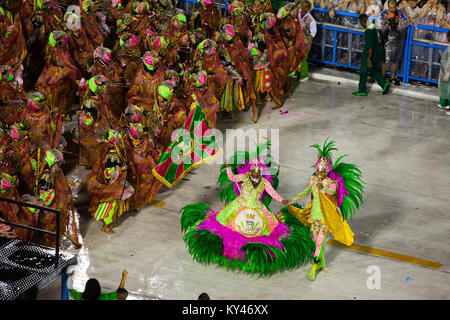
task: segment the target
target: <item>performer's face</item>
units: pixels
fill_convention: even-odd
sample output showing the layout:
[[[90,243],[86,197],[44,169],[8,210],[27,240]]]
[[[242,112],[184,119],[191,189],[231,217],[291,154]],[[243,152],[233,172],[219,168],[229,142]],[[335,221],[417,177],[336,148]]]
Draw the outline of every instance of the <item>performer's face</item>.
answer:
[[[253,169],[252,171],[251,169],[251,176],[255,179],[260,180],[261,178],[261,172],[262,171]]]
[[[324,180],[322,179],[326,178],[327,174],[326,171],[322,170],[323,171],[318,171],[316,172],[316,176],[317,176],[319,180]]]
[[[365,28],[367,27],[367,19],[360,19],[359,21],[362,27]]]

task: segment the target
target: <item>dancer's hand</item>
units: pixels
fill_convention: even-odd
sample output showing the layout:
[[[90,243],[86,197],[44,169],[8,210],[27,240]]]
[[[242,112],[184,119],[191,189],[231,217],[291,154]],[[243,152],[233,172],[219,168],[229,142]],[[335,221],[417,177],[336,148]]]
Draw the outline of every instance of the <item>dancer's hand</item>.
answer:
[[[286,206],[290,205],[291,201],[287,199],[283,199],[285,200],[282,200],[282,204]]]

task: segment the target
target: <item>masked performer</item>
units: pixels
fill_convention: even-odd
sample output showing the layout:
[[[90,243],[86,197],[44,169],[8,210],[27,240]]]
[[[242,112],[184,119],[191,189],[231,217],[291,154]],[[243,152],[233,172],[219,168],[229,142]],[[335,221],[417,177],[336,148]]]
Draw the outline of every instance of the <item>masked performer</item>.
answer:
[[[185,61],[190,59],[190,54],[191,40],[189,35],[189,31],[187,27],[187,19],[183,12],[174,16],[171,21],[171,26],[167,29],[166,33],[170,43],[172,47],[175,47],[175,50],[173,50],[169,61],[167,61],[166,66],[172,65],[175,61],[175,57],[174,53],[178,53],[179,61]]]
[[[306,228],[295,222],[292,216],[286,215],[286,224],[278,220],[277,216],[270,211],[269,207],[272,197],[282,203],[283,199],[275,190],[278,184],[278,167],[269,157],[264,159],[259,157],[267,144],[259,146],[255,155],[251,155],[247,152],[238,151],[234,156],[234,161],[239,164],[233,165],[233,169],[229,166],[222,166],[219,181],[222,190],[219,196],[221,200],[226,202],[226,206],[216,213],[206,204],[198,203],[185,206],[181,209],[182,215],[181,219],[182,231],[186,232],[184,239],[190,253],[198,262],[205,263],[213,262],[232,270],[238,269],[253,274],[257,273],[262,276],[294,268],[310,260],[314,246]]]
[[[129,12],[129,8],[131,4],[131,1],[113,0],[111,1],[111,5],[109,8],[109,16],[115,21],[121,19],[122,15],[125,13]]]
[[[251,103],[253,114],[253,121],[257,122],[258,116],[256,106],[256,95],[254,91],[252,77],[252,69],[246,50],[239,37],[235,37],[235,31],[232,25],[227,24],[223,26],[222,37],[224,40],[221,47],[219,47],[219,53],[222,53],[229,73],[225,89],[221,99],[221,109],[229,112],[235,109],[242,111],[247,103]],[[243,86],[245,89],[245,99],[242,90]]]
[[[178,46],[176,40],[172,43],[169,37],[161,35],[156,36],[148,36],[144,44],[147,51],[156,53],[162,66],[165,71],[180,58],[177,57],[178,51]]]
[[[134,196],[131,201],[131,209],[138,209],[145,205],[150,203],[153,198],[162,186],[162,183],[153,176],[152,170],[158,161],[159,159],[159,155],[155,148],[151,137],[144,130],[144,128],[141,123],[133,123],[129,125],[127,132],[132,145],[131,154],[131,159],[133,175],[131,182],[136,191]]]
[[[41,148],[42,150],[46,150],[58,147],[62,136],[62,121],[61,114],[57,112],[53,113],[48,106],[48,102],[40,92],[33,92],[29,94],[29,98],[27,102],[27,108],[23,120],[30,129],[29,131],[29,135],[31,146],[31,154],[38,148]]]
[[[190,82],[188,90],[191,94],[195,94],[202,107],[202,110],[209,124],[213,128],[215,128],[217,118],[217,114],[216,114],[219,109],[219,101],[216,96],[209,77],[205,71],[201,70],[192,77]]]
[[[94,4],[92,0],[81,0],[80,7],[81,23],[91,43],[94,48],[99,46],[103,44],[104,38],[102,34],[101,29],[98,24],[96,18]]]
[[[250,54],[253,70],[254,92],[255,90],[257,104],[262,104],[261,95],[265,95],[265,101],[271,101],[271,96],[276,103],[276,107],[281,107],[282,104],[281,97],[280,81],[275,77],[275,71],[278,63],[278,68],[283,68],[283,60],[286,56],[286,51],[277,47],[273,39],[270,35],[276,23],[275,16],[269,12],[260,17],[261,24],[256,27],[255,34],[253,39],[254,43],[251,43],[248,48]]]
[[[104,132],[109,128],[109,124],[108,120],[98,109],[98,101],[94,99],[87,99],[82,103],[81,112],[79,118],[78,136],[79,152],[79,164],[84,166],[91,167],[95,164],[102,154],[106,144],[102,137]]]
[[[68,37],[66,33],[62,31],[53,31],[49,37],[49,43],[47,49],[46,63],[42,72],[38,79],[36,86],[37,90],[49,98],[51,102],[51,109],[58,109],[62,114],[64,120],[70,120],[70,113],[75,101],[75,95],[77,87],[76,80],[81,79],[81,74],[74,62],[67,47]]]
[[[125,108],[125,99],[124,99],[128,85],[124,81],[122,75],[122,71],[118,64],[115,60],[110,49],[100,46],[95,49],[93,53],[94,62],[91,69],[90,69],[92,76],[99,75],[104,75],[108,84],[105,91],[105,95],[108,99],[111,108],[111,112],[117,117],[119,118]]]
[[[83,24],[82,25],[80,15],[71,11],[67,11],[64,17],[64,21],[70,26],[68,34],[69,38],[68,45],[74,61],[79,69],[83,76],[88,76],[88,69],[94,48],[93,41],[89,39]]]
[[[298,20],[298,13],[297,8],[293,2],[279,9],[277,16],[278,25],[277,28],[281,36],[282,44],[279,46],[285,48],[287,52],[286,63],[287,67],[283,72],[288,74],[281,77],[286,77],[286,81],[285,90],[286,96],[290,96],[293,90],[291,80],[285,76],[293,76],[297,71],[299,66],[306,56],[308,48],[304,35],[302,27]]]
[[[135,79],[139,66],[141,58],[141,39],[132,34],[126,32],[121,34],[114,48],[118,50],[116,55],[122,68],[124,69],[123,74],[124,82],[131,85],[132,81]]]
[[[106,139],[109,145],[98,160],[88,175],[86,185],[89,194],[91,198],[89,210],[97,221],[103,220],[102,232],[111,233],[115,232],[111,229],[117,225],[116,219],[129,209],[129,199],[134,193],[132,186],[128,183],[127,178],[128,173],[127,156],[125,153],[125,147],[122,136],[119,132],[111,129],[106,134]]]
[[[201,18],[201,25],[205,30],[207,34],[208,38],[212,39],[217,31],[220,29],[220,16],[219,9],[214,5],[212,0],[201,0],[199,4],[199,10]]]
[[[314,7],[314,3],[310,0],[302,0],[298,8],[298,18],[304,33],[305,40],[307,45],[307,52],[305,57],[298,66],[297,71],[299,73],[298,78],[300,81],[304,81],[308,79],[308,63],[307,61],[310,49],[311,49],[313,39],[317,32],[317,24],[310,12]]]
[[[6,124],[10,125],[16,122],[22,122],[24,106],[26,102],[28,97],[24,89],[16,79],[12,70],[10,66],[5,65],[0,67],[0,121]]]
[[[24,64],[24,72],[26,75],[24,78],[27,84],[27,88],[34,89],[37,80],[42,71],[45,64],[45,53],[51,31],[67,28],[63,23],[63,12],[57,2],[46,0],[28,0],[23,3],[20,14],[20,18],[22,23],[24,36],[27,42],[28,54]]]
[[[27,50],[22,31],[22,26],[19,14],[15,14],[14,21],[10,12],[5,10],[0,6],[0,42],[1,46],[0,53],[0,65],[9,65],[15,74],[15,78],[22,84],[22,75],[23,67],[22,63],[27,54]]]
[[[110,127],[114,127],[118,125],[117,117],[113,114],[112,109],[113,102],[111,97],[108,94],[107,88],[111,85],[108,81],[105,76],[101,75],[96,75],[84,82],[80,82],[79,87],[79,95],[83,97],[83,101],[89,98],[97,101],[98,109],[99,113],[107,120]],[[116,114],[120,111],[116,110]],[[119,117],[121,114],[119,112]]]
[[[62,152],[57,149],[51,149],[42,154],[38,153],[36,161],[33,157],[32,162],[36,184],[35,185],[35,193],[45,206],[55,209],[60,211],[61,236],[63,234],[78,248],[82,246],[78,240],[79,233],[75,210],[72,197],[72,191],[62,170],[63,156]],[[55,232],[56,226],[57,216],[53,213],[45,211],[40,211],[38,225],[44,229]],[[47,246],[55,246],[55,237],[45,234],[43,236],[43,244]],[[35,236],[41,236],[35,233]]]
[[[158,112],[161,116],[162,122],[162,126],[159,139],[162,150],[165,150],[171,142],[171,138],[173,131],[174,131],[182,126],[186,119],[187,111],[184,103],[183,103],[173,94],[176,84],[171,81],[164,81],[158,88],[158,94],[156,103]]]
[[[139,2],[135,1],[131,6],[131,10],[130,13],[133,20],[129,26],[130,31],[142,40],[145,39],[147,33],[147,29],[149,29],[151,25],[149,11],[150,13],[150,8],[149,3],[145,1]]]
[[[127,104],[133,104],[144,108],[145,110],[150,111],[153,109],[154,101],[156,94],[155,92],[162,81],[164,81],[164,70],[159,58],[154,52],[147,52],[142,56],[142,61],[140,65],[128,92],[127,93]]]
[[[26,194],[24,193],[34,194],[35,180],[31,162],[31,146],[29,141],[28,130],[23,123],[15,123],[9,127],[8,134],[11,140],[6,149],[5,154],[7,160],[11,166],[11,172],[19,178],[20,183],[18,186],[19,194]]]
[[[246,48],[252,39],[252,31],[250,27],[250,23],[248,14],[244,11],[245,9],[244,4],[240,1],[233,1],[229,6],[228,10],[229,14],[230,23],[234,28],[236,33]]]
[[[359,204],[363,201],[362,194],[364,189],[362,183],[361,176],[361,172],[356,165],[340,162],[343,156],[339,157],[334,164],[331,159],[333,150],[337,150],[334,146],[334,142],[327,139],[322,148],[318,144],[311,146],[318,149],[319,155],[315,165],[315,172],[311,177],[305,190],[290,200],[292,203],[312,193],[313,198],[303,210],[300,206],[290,205],[288,209],[300,222],[311,229],[316,247],[314,254],[314,260],[309,275],[309,280],[314,280],[318,271],[325,268],[325,262],[323,250],[326,236],[331,233],[336,240],[348,246],[352,244],[354,235],[346,221],[349,215],[352,217],[355,212],[355,207],[359,209]]]
[[[18,224],[29,226],[35,226],[34,220],[36,220],[32,213],[28,210],[25,210],[17,205],[10,203],[2,201],[0,204],[1,215],[6,221]],[[16,188],[16,185],[18,182],[16,177],[13,177],[6,173],[0,173],[0,191],[1,197],[17,201],[21,201],[22,200]],[[14,237],[26,242],[30,241],[31,232],[24,228],[16,228],[12,227]]]
[[[203,70],[207,72],[210,84],[211,85],[215,95],[220,98],[225,88],[227,77],[227,71],[220,59],[217,50],[217,44],[214,40],[206,39],[199,44],[196,50],[194,58],[195,67],[193,68],[198,68],[198,70]]]

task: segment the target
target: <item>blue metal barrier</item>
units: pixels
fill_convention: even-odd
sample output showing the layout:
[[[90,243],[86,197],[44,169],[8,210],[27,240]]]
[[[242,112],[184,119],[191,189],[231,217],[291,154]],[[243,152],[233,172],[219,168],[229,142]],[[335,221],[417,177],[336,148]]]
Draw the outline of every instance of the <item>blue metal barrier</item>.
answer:
[[[440,58],[443,51],[447,48],[447,44],[442,41],[446,36],[448,29],[443,29],[425,25],[409,25],[410,32],[408,46],[409,52],[407,69],[408,75],[408,79],[416,80],[436,84],[438,83],[440,68]],[[421,36],[421,33],[426,35],[424,40]],[[431,36],[431,39],[425,39]]]
[[[364,46],[364,30],[359,26],[359,22],[353,23],[354,28],[347,26],[333,23],[321,22],[316,20],[318,28],[318,32],[314,38],[309,60],[318,63],[322,63],[330,65],[343,67],[358,70],[360,69],[361,57]],[[327,55],[327,49],[324,50],[323,47],[331,47],[326,42],[326,38],[330,36],[330,31],[333,31],[333,58],[331,61]],[[339,20],[338,16],[356,19],[360,18],[358,14],[342,11],[335,11],[336,18],[332,20]],[[403,78],[406,82],[405,68],[404,63],[400,63],[396,76]],[[330,10],[316,7],[313,10],[328,15]],[[407,50],[403,50],[401,61],[406,61],[406,54]],[[369,20],[375,21],[378,18],[370,16]],[[316,51],[321,49],[321,55]],[[390,76],[390,71],[385,73]]]
[[[397,76],[403,78],[403,82],[408,83],[410,79],[434,84],[438,83],[440,64],[440,57],[443,51],[447,48],[447,44],[442,41],[436,41],[435,39],[416,39],[417,31],[428,31],[428,38],[430,33],[446,34],[450,30],[441,28],[418,24],[420,25],[409,25],[406,30],[406,34],[402,57],[402,63],[398,65],[400,69]],[[309,60],[314,62],[323,63],[328,65],[339,66],[359,70],[360,61],[357,59],[363,49],[360,41],[355,48],[353,38],[358,36],[363,37],[363,31],[355,28],[350,28],[346,26],[317,21],[318,28],[318,32],[314,38]],[[340,11],[335,11],[336,16],[340,16],[358,18],[359,14]],[[313,11],[328,14],[329,10],[315,7]],[[327,43],[327,37],[333,31],[333,43]],[[338,45],[343,43],[347,43],[346,48]],[[375,16],[368,19],[376,20]],[[342,40],[348,37],[348,41]],[[340,55],[340,51],[344,56]]]

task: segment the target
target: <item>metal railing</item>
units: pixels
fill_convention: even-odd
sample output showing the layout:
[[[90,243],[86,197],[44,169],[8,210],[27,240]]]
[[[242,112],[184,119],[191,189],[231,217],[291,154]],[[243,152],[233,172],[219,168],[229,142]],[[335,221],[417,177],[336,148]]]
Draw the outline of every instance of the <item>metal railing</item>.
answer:
[[[10,203],[15,204],[21,207],[28,207],[46,211],[48,212],[55,213],[57,218],[56,227],[56,232],[54,232],[34,227],[25,225],[18,224],[7,221],[3,219],[1,222],[6,225],[23,228],[30,230],[48,234],[56,237],[55,252],[55,270],[58,266],[59,258],[60,234],[61,227],[60,224],[60,216],[61,214],[59,210],[54,209],[47,207],[33,204],[14,200],[6,198],[0,197],[0,201],[2,201]]]
[[[440,56],[447,46],[442,40],[449,30],[420,24],[416,25],[410,24],[407,28],[401,55],[401,59],[396,76],[401,77],[404,83],[408,83],[410,79],[434,84],[438,83],[440,64]],[[317,21],[318,31],[312,45],[309,60],[314,62],[360,70],[360,60],[363,49],[364,42],[363,37],[363,30],[358,28],[351,28],[345,25],[333,24],[325,22]],[[359,14],[341,11],[335,11],[335,15],[339,16],[357,19]],[[441,34],[438,40],[434,39],[421,38],[420,34],[427,33]],[[314,12],[328,14],[329,10],[315,7]],[[369,19],[376,20],[374,16]]]

